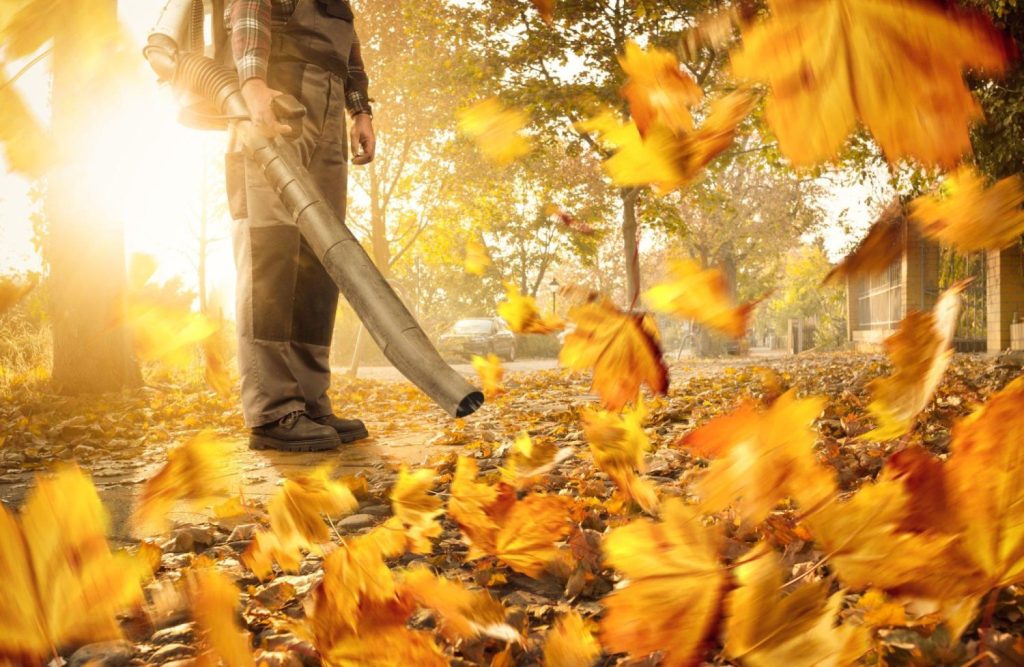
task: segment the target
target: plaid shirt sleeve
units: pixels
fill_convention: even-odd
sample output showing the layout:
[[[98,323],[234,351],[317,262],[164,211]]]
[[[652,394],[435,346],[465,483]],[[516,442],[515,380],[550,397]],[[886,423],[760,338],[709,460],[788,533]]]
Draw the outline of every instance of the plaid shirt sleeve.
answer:
[[[362,57],[360,44],[357,34],[354,38],[348,61],[348,76],[345,84],[346,98],[346,106],[349,113],[353,117],[362,113],[373,115],[368,92],[368,86],[369,82]]]
[[[233,0],[229,10],[229,24],[232,51],[238,70],[240,84],[252,78],[266,79],[271,46],[272,0]]]

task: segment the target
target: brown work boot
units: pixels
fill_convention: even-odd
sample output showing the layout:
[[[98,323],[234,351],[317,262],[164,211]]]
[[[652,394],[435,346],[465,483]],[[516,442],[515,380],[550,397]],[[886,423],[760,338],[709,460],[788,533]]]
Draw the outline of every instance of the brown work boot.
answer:
[[[329,426],[337,433],[342,443],[347,443],[367,438],[369,434],[363,422],[357,419],[343,419],[331,414],[320,417],[312,418],[317,424]]]
[[[250,440],[250,449],[258,450],[267,449],[302,452],[315,451],[324,451],[334,449],[341,444],[341,440],[333,428],[316,423],[301,411],[295,411],[274,422],[251,429]]]

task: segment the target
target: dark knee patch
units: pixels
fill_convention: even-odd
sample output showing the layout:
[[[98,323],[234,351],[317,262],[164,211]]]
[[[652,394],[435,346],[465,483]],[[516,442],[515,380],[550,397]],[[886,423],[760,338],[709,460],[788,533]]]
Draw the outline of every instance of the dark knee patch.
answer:
[[[292,315],[295,299],[300,237],[297,227],[288,225],[275,225],[264,227],[252,227],[250,231],[252,262],[252,290],[253,334],[256,339],[270,341],[290,341],[292,334]]]
[[[324,346],[330,345],[333,333],[334,323],[338,300],[338,290],[335,284],[307,244],[303,242],[299,253],[297,281],[295,291],[296,296],[292,313],[292,340],[296,342]]]

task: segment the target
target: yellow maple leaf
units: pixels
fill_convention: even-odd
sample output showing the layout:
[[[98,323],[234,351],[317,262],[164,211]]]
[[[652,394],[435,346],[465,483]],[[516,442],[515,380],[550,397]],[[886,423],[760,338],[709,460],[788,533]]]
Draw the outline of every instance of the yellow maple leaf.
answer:
[[[553,667],[591,667],[601,653],[601,648],[594,635],[578,612],[572,610],[560,616],[553,627],[548,631],[544,645],[544,664]]]
[[[0,505],[0,579],[3,583],[3,593],[0,597],[0,663],[19,664],[40,664],[58,648],[73,644],[82,644],[121,637],[117,614],[142,599],[141,582],[151,574],[145,556],[134,558],[123,552],[111,553],[106,537],[108,517],[91,482],[75,465],[60,467],[53,477],[39,477],[36,488],[30,492],[18,519]]]
[[[596,464],[611,478],[628,497],[636,502],[646,511],[652,513],[656,511],[658,503],[657,493],[653,485],[637,476],[645,469],[643,456],[652,447],[642,425],[646,412],[641,404],[634,408],[625,410],[622,415],[602,410],[585,409],[581,415],[583,429]]]
[[[485,274],[487,267],[492,265],[492,261],[488,253],[485,245],[481,242],[474,239],[469,239],[466,243],[465,257],[463,266],[466,273],[473,275],[481,276]]]
[[[645,50],[632,40],[626,43],[623,55],[619,57],[619,62],[628,79],[621,92],[623,97],[629,101],[631,115],[641,135],[645,134],[648,128],[656,119],[675,134],[693,131],[693,119],[689,109],[703,99],[703,92],[693,79],[682,71],[675,55],[663,49],[652,47]]]
[[[605,601],[605,614],[601,621],[601,642],[611,653],[626,652],[635,661],[656,652],[662,653],[662,665],[677,667],[699,663],[702,646],[714,628],[727,582],[726,574],[719,561],[720,536],[714,527],[705,527],[696,511],[676,498],[669,498],[662,506],[662,520],[657,522],[645,518],[611,530],[604,540],[603,549],[607,563],[622,574],[624,581]]]
[[[558,358],[562,366],[575,370],[593,369],[592,387],[601,395],[602,404],[608,409],[617,410],[639,398],[642,384],[646,384],[655,393],[664,394],[668,387],[668,372],[663,360],[657,327],[652,316],[645,314],[634,314],[621,311],[605,298],[574,307],[570,312],[570,317],[576,324],[576,329],[566,337]]]
[[[442,634],[451,641],[474,638],[483,635],[511,642],[521,641],[519,633],[506,622],[505,608],[485,590],[470,590],[459,582],[436,576],[425,567],[419,566],[409,569],[401,576],[399,586],[400,594],[409,594],[421,607],[429,609],[437,615],[439,628]]]
[[[155,475],[148,480],[141,491],[139,503],[133,515],[133,522],[138,529],[147,532],[164,532],[169,525],[167,515],[178,502],[187,501],[196,504],[223,493],[223,472],[226,468],[225,449],[231,445],[211,431],[204,431],[167,453],[167,462]]]
[[[504,483],[493,486],[475,480],[478,469],[474,460],[460,456],[451,486],[451,498],[449,502],[449,515],[458,525],[469,546],[467,560],[474,560],[486,556],[493,556],[515,570],[529,576],[539,576],[558,553],[556,543],[567,535],[570,529],[568,499],[563,497],[533,494],[517,501],[514,488]]]
[[[746,335],[751,313],[759,300],[738,307],[733,304],[724,274],[718,269],[704,269],[693,259],[672,260],[669,265],[669,280],[646,291],[643,297],[654,311],[691,319],[739,340]]]
[[[192,610],[197,624],[204,636],[205,642],[221,660],[226,667],[250,667],[255,665],[250,646],[249,634],[239,627],[235,619],[239,598],[239,590],[226,575],[214,569],[200,569],[193,572],[194,581]]]
[[[521,133],[529,119],[528,114],[522,110],[505,108],[497,98],[490,98],[458,113],[458,126],[461,132],[475,141],[480,151],[489,159],[499,165],[506,165],[530,152],[531,148],[530,139]]]
[[[752,97],[748,91],[740,90],[726,95],[711,102],[708,113],[701,127],[691,132],[677,134],[660,122],[654,121],[642,135],[633,120],[623,125],[610,112],[576,125],[584,132],[596,132],[602,142],[614,150],[614,154],[604,162],[603,167],[610,178],[619,186],[636,186],[651,185],[659,193],[670,192],[692,181],[711,160],[731,145],[738,125],[752,108]]]
[[[814,421],[822,412],[825,400],[818,398],[798,399],[792,389],[778,398],[767,410],[759,411],[749,403],[726,415],[716,418],[684,437],[681,443],[700,456],[714,459],[697,485],[702,504],[709,512],[719,512],[732,505],[742,517],[755,523],[763,521],[779,502],[788,497],[797,499],[802,509],[809,511],[833,497],[836,492],[834,472],[818,463],[814,451],[816,432],[813,428]]]
[[[435,520],[443,511],[441,498],[429,493],[436,481],[436,472],[430,468],[422,468],[410,472],[407,466],[403,465],[390,495],[394,516],[407,528],[413,551],[417,553],[430,553],[432,549],[431,539],[440,536],[443,527]]]
[[[1017,242],[1024,230],[1024,211],[1021,206],[1024,201],[1024,181],[1019,174],[1001,180],[986,188],[983,177],[970,168],[963,167],[945,179],[938,193],[919,197],[911,202],[911,217],[920,227],[924,235],[966,253],[989,249],[999,249]]]
[[[471,362],[481,380],[482,388],[485,397],[491,398],[499,395],[505,391],[502,383],[504,372],[500,359],[494,353],[490,353],[485,357],[478,355],[472,355]]]
[[[535,442],[524,430],[516,438],[501,471],[503,480],[515,488],[522,488],[532,479],[549,471],[558,463],[572,455],[572,449],[567,447],[561,448],[551,441]]]
[[[517,333],[527,333],[546,334],[561,330],[564,326],[564,322],[553,313],[545,317],[540,314],[534,297],[522,294],[512,282],[505,282],[506,300],[498,304],[497,309],[498,313],[509,325],[512,330]]]
[[[842,604],[843,590],[828,598],[828,581],[802,585],[785,596],[781,590],[786,582],[778,554],[756,546],[736,571],[739,586],[728,594],[725,604],[724,650],[727,657],[753,667],[774,667],[778,665],[816,667],[831,665],[838,667],[854,664],[871,646],[870,635],[865,628],[846,624],[834,627],[836,618]]]
[[[891,163],[908,156],[928,165],[953,166],[970,148],[969,123],[981,117],[980,107],[965,85],[961,71],[967,68],[992,72],[1003,71],[1009,53],[1002,38],[982,15],[969,15],[919,0],[825,0],[813,2],[772,2],[772,18],[743,31],[743,47],[732,54],[732,67],[736,76],[766,82],[772,87],[765,113],[783,152],[795,165],[811,165],[836,157],[857,122],[865,124]]]
[[[886,440],[900,437],[910,430],[916,417],[929,403],[952,357],[952,342],[958,323],[961,303],[960,294],[971,280],[958,282],[944,291],[931,312],[911,312],[901,322],[897,331],[883,342],[894,372],[889,376],[871,381],[868,386],[873,397],[867,408],[879,425],[861,437],[871,440]]]

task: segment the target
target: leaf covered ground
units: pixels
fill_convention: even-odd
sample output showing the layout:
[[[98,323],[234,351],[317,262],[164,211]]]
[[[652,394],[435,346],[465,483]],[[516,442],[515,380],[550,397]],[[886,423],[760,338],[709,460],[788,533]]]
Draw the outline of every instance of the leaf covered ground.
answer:
[[[252,482],[229,461],[216,459],[209,484],[192,476],[204,464],[188,462],[176,478],[171,461],[159,475],[170,476],[169,504],[160,506],[136,491],[111,497],[102,493],[104,477],[148,494],[161,491],[152,481],[172,445],[204,439],[214,443],[240,439],[244,432],[230,401],[169,385],[100,400],[57,398],[22,387],[0,406],[3,499],[14,510],[34,483],[27,471],[50,471],[58,461],[75,460],[96,482],[128,553],[156,567],[144,585],[144,596],[117,617],[125,640],[77,648],[96,634],[67,632],[54,649],[77,665],[97,656],[121,665],[209,659],[211,646],[229,664],[236,664],[208,619],[232,616],[231,582],[240,592],[239,640],[249,661],[270,665],[319,664],[318,647],[332,646],[334,664],[405,664],[437,658],[439,664],[558,664],[619,663],[626,658],[613,647],[637,645],[631,624],[664,622],[643,609],[608,603],[630,571],[631,550],[643,550],[643,529],[654,531],[698,500],[710,465],[687,440],[702,425],[737,408],[745,397],[763,406],[794,389],[798,397],[823,396],[823,409],[814,424],[817,459],[833,469],[843,497],[877,476],[888,456],[918,443],[941,460],[949,454],[952,426],[1011,380],[1020,369],[980,357],[956,356],[914,432],[900,440],[873,442],[857,438],[872,430],[867,383],[888,371],[881,357],[835,354],[721,362],[686,362],[674,365],[668,395],[646,401],[639,423],[651,446],[631,471],[631,452],[613,454],[587,446],[600,434],[600,415],[586,375],[552,371],[513,375],[485,410],[465,420],[452,421],[405,383],[339,381],[335,400],[368,421],[383,455],[355,468],[344,452],[319,456],[285,472],[300,483],[283,482],[280,495],[323,510],[322,539],[297,562],[253,566],[261,534],[283,536],[281,503],[273,493],[246,493]],[[810,585],[834,606],[837,620],[873,629],[866,664],[961,664],[983,653],[1017,660],[1023,599],[1013,585],[986,599],[985,613],[952,642],[947,626],[913,612],[878,590],[841,590],[831,561],[794,504],[770,505],[762,521],[743,520],[743,509],[717,513],[721,556],[740,582],[768,574],[750,571],[751,553],[770,547],[788,584],[774,609],[797,604]],[[700,623],[674,618],[676,634],[693,644],[674,649],[717,663],[729,662],[705,624],[731,623],[742,615],[734,595],[728,612],[709,611]],[[324,578],[344,576],[340,589],[361,596],[354,607],[376,620],[368,647],[337,637],[333,615],[346,613]],[[389,437],[417,439],[421,458],[406,467],[386,455]],[[165,527],[140,532],[138,505],[167,508]],[[644,490],[653,488],[661,503],[661,523],[644,518]],[[374,586],[407,607],[374,612]],[[376,574],[359,553],[372,545],[388,568]],[[199,592],[228,590],[220,617]],[[180,511],[180,499],[207,494],[205,487],[217,490],[189,513]],[[398,525],[404,544],[384,547],[379,537]],[[72,495],[52,495],[49,507],[59,516]],[[665,664],[687,664],[689,657],[660,649]],[[668,580],[652,584],[681,597],[689,593]],[[737,584],[708,582],[716,597]],[[693,608],[709,603],[699,586]],[[747,599],[752,616],[760,603],[757,596]],[[87,618],[87,611],[71,608],[64,613]],[[197,487],[194,494],[180,488],[188,480]],[[261,456],[240,450],[232,458]],[[339,569],[340,553],[353,560]]]

